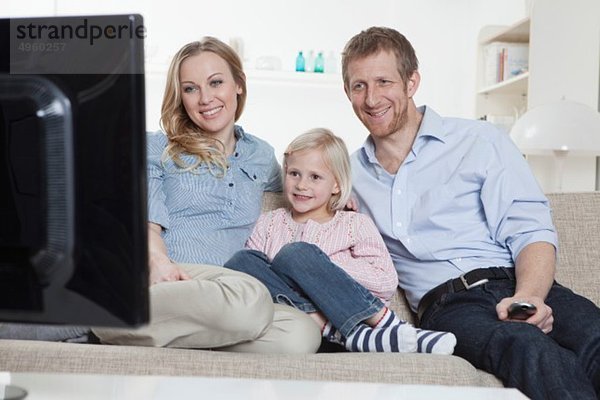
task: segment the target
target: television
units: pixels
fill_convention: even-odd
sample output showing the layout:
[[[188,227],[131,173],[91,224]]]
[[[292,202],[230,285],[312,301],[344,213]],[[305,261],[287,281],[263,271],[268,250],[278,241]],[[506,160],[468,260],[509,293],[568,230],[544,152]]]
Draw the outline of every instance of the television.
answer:
[[[141,15],[105,15],[0,19],[0,321],[88,326],[134,327],[145,323],[149,320],[147,240],[144,63],[143,47],[145,32]]]

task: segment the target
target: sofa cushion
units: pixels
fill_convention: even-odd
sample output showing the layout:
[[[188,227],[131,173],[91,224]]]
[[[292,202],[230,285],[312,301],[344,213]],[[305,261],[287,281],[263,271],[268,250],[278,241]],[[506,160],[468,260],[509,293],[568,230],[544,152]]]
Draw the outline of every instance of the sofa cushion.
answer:
[[[459,357],[424,354],[382,354],[348,353],[300,355],[252,354],[197,350],[62,343],[48,342],[0,340],[0,351],[3,370],[18,372],[92,373],[111,374],[201,376],[279,379],[352,381],[395,383],[411,384],[416,382],[427,384],[481,386],[480,377],[473,366]]]
[[[284,207],[286,204],[284,197],[281,192],[265,192],[263,197],[262,210],[264,212],[273,210],[279,208]]]
[[[557,281],[578,293],[592,300],[596,305],[600,305],[600,244],[600,192],[592,193],[562,193],[548,194],[553,213],[553,218],[559,238],[559,245],[557,265]]]

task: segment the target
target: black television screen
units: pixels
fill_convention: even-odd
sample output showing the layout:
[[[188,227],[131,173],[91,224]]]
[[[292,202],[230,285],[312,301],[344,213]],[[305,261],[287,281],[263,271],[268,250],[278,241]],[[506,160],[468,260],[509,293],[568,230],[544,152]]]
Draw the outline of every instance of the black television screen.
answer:
[[[142,18],[137,15],[0,19],[0,321],[11,321],[96,326],[134,326],[148,321],[148,302],[144,77],[143,39],[145,35]]]

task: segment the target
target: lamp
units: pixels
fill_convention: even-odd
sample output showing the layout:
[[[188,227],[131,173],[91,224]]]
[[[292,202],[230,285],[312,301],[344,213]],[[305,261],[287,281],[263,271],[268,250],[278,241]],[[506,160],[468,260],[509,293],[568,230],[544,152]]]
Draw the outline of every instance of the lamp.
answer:
[[[566,100],[559,101],[545,104],[534,107],[521,116],[512,127],[510,135],[515,143],[524,154],[537,155],[554,155],[556,162],[556,177],[558,184],[558,191],[562,191],[562,178],[565,158],[570,154],[585,156],[600,156],[600,113],[583,104]],[[599,191],[599,159],[596,157],[596,174],[595,189]]]

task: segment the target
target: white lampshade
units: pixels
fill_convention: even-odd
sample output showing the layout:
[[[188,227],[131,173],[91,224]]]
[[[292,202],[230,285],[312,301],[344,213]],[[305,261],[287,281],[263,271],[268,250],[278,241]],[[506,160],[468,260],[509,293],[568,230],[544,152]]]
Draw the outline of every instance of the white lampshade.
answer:
[[[519,118],[511,129],[510,135],[515,143],[524,154],[556,154],[556,152],[566,152],[581,155],[600,155],[600,113],[586,105],[566,100],[561,100],[556,102],[545,104],[532,108]]]

